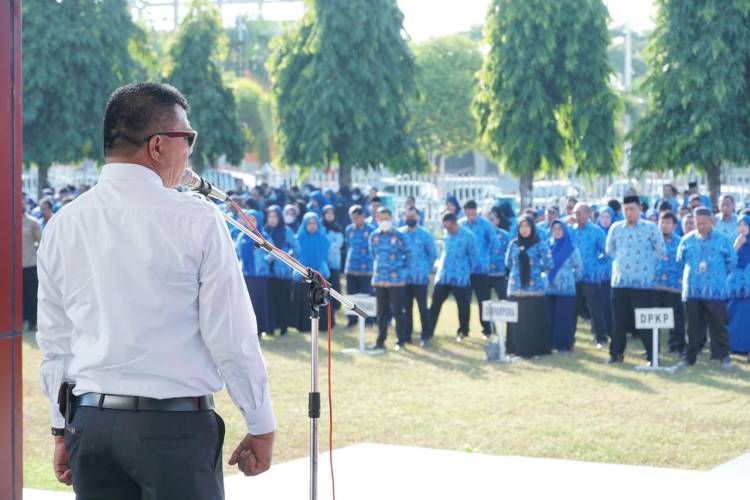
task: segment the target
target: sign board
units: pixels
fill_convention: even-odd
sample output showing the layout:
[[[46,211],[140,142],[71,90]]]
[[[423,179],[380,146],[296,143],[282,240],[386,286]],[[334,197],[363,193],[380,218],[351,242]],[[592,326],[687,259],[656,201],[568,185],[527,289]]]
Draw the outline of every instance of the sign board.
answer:
[[[376,317],[377,313],[376,297],[366,294],[354,294],[347,297],[361,309],[370,317]]]
[[[485,321],[497,322],[516,323],[518,320],[518,306],[517,302],[502,300],[504,301],[482,301],[482,320]]]
[[[674,329],[674,316],[672,308],[637,308],[635,311],[635,325],[636,329]]]

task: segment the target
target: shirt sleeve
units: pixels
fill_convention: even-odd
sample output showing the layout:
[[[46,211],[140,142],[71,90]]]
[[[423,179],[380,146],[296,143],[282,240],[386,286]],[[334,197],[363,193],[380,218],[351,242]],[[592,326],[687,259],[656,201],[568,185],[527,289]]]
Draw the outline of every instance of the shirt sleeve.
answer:
[[[616,232],[615,228],[610,228],[605,243],[605,250],[607,255],[614,258],[615,256],[615,252],[616,246],[614,237]]]
[[[38,254],[37,267],[39,284],[38,291],[38,330],[36,336],[37,343],[43,356],[40,369],[40,379],[43,393],[49,401],[52,427],[61,428],[65,426],[64,418],[58,409],[57,398],[60,386],[64,381],[68,381],[68,369],[73,357],[71,351],[72,323],[65,313],[60,285],[62,281],[62,269],[60,263],[55,261],[54,242],[54,227],[51,223],[46,229]]]
[[[207,218],[195,240],[202,243],[202,259],[199,276],[199,327],[210,354],[226,385],[229,395],[244,416],[249,433],[255,435],[264,434],[275,430],[275,425],[265,363],[258,340],[256,319],[227,227],[217,211]]]
[[[425,237],[426,243],[426,251],[429,264],[429,269],[432,269],[437,258],[437,249],[435,239],[432,235],[428,233],[426,239]]]

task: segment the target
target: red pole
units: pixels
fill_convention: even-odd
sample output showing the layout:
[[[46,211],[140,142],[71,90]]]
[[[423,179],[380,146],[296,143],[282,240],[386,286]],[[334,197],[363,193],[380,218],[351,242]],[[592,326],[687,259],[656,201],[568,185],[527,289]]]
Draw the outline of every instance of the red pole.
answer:
[[[22,366],[21,362],[22,330],[21,302],[22,298],[22,273],[21,212],[20,208],[22,159],[22,82],[21,55],[21,0],[0,0],[0,499],[22,500],[22,413],[21,396]]]

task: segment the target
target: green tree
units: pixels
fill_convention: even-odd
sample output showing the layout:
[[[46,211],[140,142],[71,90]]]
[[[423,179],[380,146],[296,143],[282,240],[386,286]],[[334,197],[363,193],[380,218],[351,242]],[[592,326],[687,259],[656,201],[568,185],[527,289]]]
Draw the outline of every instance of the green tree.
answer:
[[[474,110],[478,121],[480,138],[491,156],[520,178],[521,203],[524,207],[530,204],[534,172],[553,173],[572,163],[579,174],[598,174],[611,171],[615,165],[616,137],[614,122],[617,100],[608,83],[610,72],[607,57],[609,38],[607,27],[608,13],[601,0],[529,0],[522,2],[511,0],[492,0],[488,14],[485,36],[490,48],[480,72],[480,88],[474,101]]]
[[[631,162],[636,169],[684,169],[690,165],[707,174],[711,199],[715,205],[721,188],[721,165],[726,162],[745,163],[750,160],[750,19],[750,3],[746,0],[659,0],[656,24],[648,52],[649,74],[646,82],[649,98],[647,115],[635,125],[632,135],[633,143]]]
[[[476,74],[482,65],[482,58],[478,44],[464,35],[451,35],[416,44],[414,50],[417,67],[416,86],[419,94],[413,103],[415,131],[419,142],[431,156],[440,155],[441,159],[447,156],[458,156],[472,149],[476,142],[476,124],[471,111],[471,101],[477,85]]]
[[[273,21],[255,19],[248,16],[241,16],[238,20],[238,24],[227,29],[228,45],[229,49],[224,64],[225,71],[232,71],[242,76],[248,76],[267,88],[271,85],[269,76],[265,66],[271,54],[270,41],[284,30],[285,23]],[[240,29],[243,35],[240,40]]]
[[[219,11],[205,0],[194,0],[191,4],[187,15],[179,26],[175,41],[170,50],[172,65],[166,80],[185,94],[190,104],[191,110],[190,118],[192,126],[201,133],[191,158],[192,163],[199,171],[214,165],[220,156],[225,155],[228,162],[235,165],[240,163],[244,155],[245,136],[239,122],[235,97],[229,88],[224,84],[219,66],[224,41]]]
[[[36,164],[39,171],[39,189],[46,187],[48,167],[54,162],[74,163],[86,158],[102,159],[102,137],[101,126],[105,104],[108,97],[117,87],[143,77],[145,70],[133,59],[133,54],[144,50],[144,33],[133,23],[125,0],[98,2],[87,0],[65,0],[56,2],[24,2],[22,10],[23,19],[24,93],[24,157],[27,165]]]
[[[228,83],[236,96],[239,120],[245,132],[246,142],[246,150],[254,153],[261,165],[271,161],[272,153],[272,139],[273,127],[270,97],[258,83],[246,78],[240,78]]]
[[[352,166],[364,168],[382,165],[397,171],[417,170],[426,167],[426,161],[411,128],[408,101],[414,90],[414,60],[402,33],[403,15],[394,0],[310,0],[306,5],[306,15],[296,26],[277,39],[269,67],[273,85],[273,100],[279,127],[278,139],[283,161],[305,167],[328,165],[337,159],[339,167],[339,185],[350,186]]]

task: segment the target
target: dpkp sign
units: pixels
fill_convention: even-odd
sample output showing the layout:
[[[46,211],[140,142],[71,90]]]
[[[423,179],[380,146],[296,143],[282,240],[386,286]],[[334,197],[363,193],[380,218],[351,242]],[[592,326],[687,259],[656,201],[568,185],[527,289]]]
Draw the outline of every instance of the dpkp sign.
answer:
[[[674,329],[674,316],[672,308],[637,308],[635,311],[636,329]]]
[[[515,323],[518,321],[518,306],[517,302],[509,301],[482,301],[482,320],[485,321]]]

